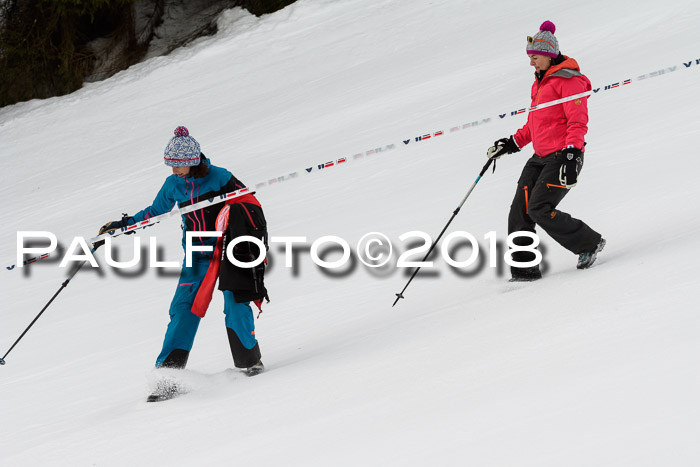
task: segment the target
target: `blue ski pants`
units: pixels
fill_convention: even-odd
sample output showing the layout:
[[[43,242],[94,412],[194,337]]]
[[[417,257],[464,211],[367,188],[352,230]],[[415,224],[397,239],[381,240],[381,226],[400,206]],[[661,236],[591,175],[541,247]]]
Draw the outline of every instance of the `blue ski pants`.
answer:
[[[210,257],[199,254],[195,254],[190,268],[183,265],[175,294],[171,303],[169,312],[170,318],[165,337],[162,350],[156,361],[156,368],[163,367],[185,368],[201,318],[192,312],[192,306],[210,264]],[[236,367],[250,367],[259,360],[259,350],[257,340],[255,336],[255,328],[253,314],[248,302],[237,304],[231,291],[223,291],[224,297],[224,305],[225,323]]]

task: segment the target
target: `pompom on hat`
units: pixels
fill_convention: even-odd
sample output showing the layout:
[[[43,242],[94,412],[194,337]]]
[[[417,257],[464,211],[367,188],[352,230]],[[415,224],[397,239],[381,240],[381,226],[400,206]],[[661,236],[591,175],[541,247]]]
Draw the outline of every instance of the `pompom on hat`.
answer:
[[[550,21],[544,21],[540,27],[540,31],[533,36],[528,36],[526,50],[528,55],[537,54],[555,58],[559,55],[560,51],[558,42],[554,34],[556,30],[556,26]]]
[[[175,167],[194,166],[199,165],[201,151],[199,143],[192,137],[190,136],[187,128],[183,126],[178,126],[174,131],[174,136],[167,145],[164,151],[164,161],[167,166]]]

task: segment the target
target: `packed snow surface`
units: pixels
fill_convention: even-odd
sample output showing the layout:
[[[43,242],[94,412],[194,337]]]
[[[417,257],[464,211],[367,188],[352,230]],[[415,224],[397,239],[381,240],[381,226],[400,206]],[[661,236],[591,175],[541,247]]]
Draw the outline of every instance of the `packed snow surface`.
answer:
[[[249,379],[232,367],[218,291],[199,330],[183,380],[191,392],[169,402],[146,404],[177,278],[151,269],[126,277],[105,266],[103,249],[96,255],[101,267],[81,269],[0,367],[0,466],[246,465],[692,466],[700,464],[700,317],[698,313],[700,209],[698,100],[700,96],[700,8],[696,1],[538,1],[302,0],[274,14],[257,18],[237,9],[222,13],[218,34],[138,65],[70,95],[0,108],[0,155],[5,175],[0,191],[4,204],[0,260],[15,264],[17,231],[52,231],[65,247],[77,236],[92,237],[103,223],[149,206],[168,173],[161,154],[176,125],[186,125],[207,156],[258,191],[273,236],[305,236],[294,270],[284,267],[283,244],[272,245],[273,264],[266,281],[272,300],[255,324],[267,372]],[[545,19],[555,22],[562,51],[577,60],[596,88],[633,78],[633,82],[592,96],[586,162],[579,183],[559,206],[601,232],[609,243],[591,270],[575,270],[576,258],[540,231],[547,268],[543,281],[510,287],[506,268],[489,268],[488,231],[505,243],[507,214],[518,176],[532,149],[499,160],[497,170],[485,174],[448,230],[470,232],[479,242],[483,268],[456,272],[437,256],[431,276],[418,275],[395,308],[391,304],[408,279],[405,270],[324,270],[313,264],[308,247],[321,236],[340,236],[354,248],[365,233],[382,232],[395,244],[393,263],[416,239],[399,240],[402,234],[418,230],[436,237],[484,165],[486,148],[523,125],[527,116],[509,113],[528,106],[533,71],[525,54],[526,36],[534,34]],[[0,351],[5,352],[61,285],[68,271],[49,261],[1,273]],[[181,261],[179,221],[173,219],[141,232],[138,237],[156,236],[166,261]],[[128,259],[135,235],[114,240]],[[449,129],[488,118],[489,122],[453,132]],[[346,157],[348,162],[320,170],[317,166]],[[445,134],[418,142],[416,136]]]

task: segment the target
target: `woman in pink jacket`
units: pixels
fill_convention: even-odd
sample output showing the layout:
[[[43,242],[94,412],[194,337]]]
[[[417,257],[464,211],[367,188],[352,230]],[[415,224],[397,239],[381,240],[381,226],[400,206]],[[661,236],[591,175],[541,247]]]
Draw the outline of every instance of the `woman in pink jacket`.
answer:
[[[561,245],[578,256],[577,269],[586,269],[592,265],[605,245],[605,240],[585,223],[555,208],[574,186],[583,164],[588,119],[587,96],[529,112],[527,123],[512,136],[498,140],[488,151],[488,157],[496,159],[503,155],[517,152],[532,141],[535,154],[528,160],[519,179],[516,193],[511,206],[508,222],[509,233],[523,231],[535,232],[535,223]],[[576,61],[560,53],[553,22],[545,21],[535,37],[528,37],[527,50],[531,65],[535,68],[535,79],[531,93],[532,106],[591,91],[590,81],[582,74]],[[533,281],[541,278],[539,266],[522,268],[511,267],[511,281]],[[519,262],[532,261],[535,257],[534,253],[525,251],[513,252],[513,260]],[[528,237],[517,237],[514,244],[525,246],[532,242]]]

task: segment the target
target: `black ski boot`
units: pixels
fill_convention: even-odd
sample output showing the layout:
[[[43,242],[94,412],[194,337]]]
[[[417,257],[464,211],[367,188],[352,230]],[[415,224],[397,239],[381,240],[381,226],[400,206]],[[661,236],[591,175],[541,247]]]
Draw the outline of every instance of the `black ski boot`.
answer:
[[[259,374],[263,372],[264,370],[264,366],[261,360],[259,360],[256,364],[251,367],[245,369],[244,372],[248,377],[251,377]]]
[[[577,269],[586,269],[591,267],[597,258],[597,254],[602,251],[606,244],[606,240],[602,238],[601,239],[593,252],[586,252],[579,254]]]
[[[512,276],[509,282],[532,282],[541,279],[542,277],[541,273],[538,266],[534,266],[527,268],[519,268],[511,267],[511,274]]]

